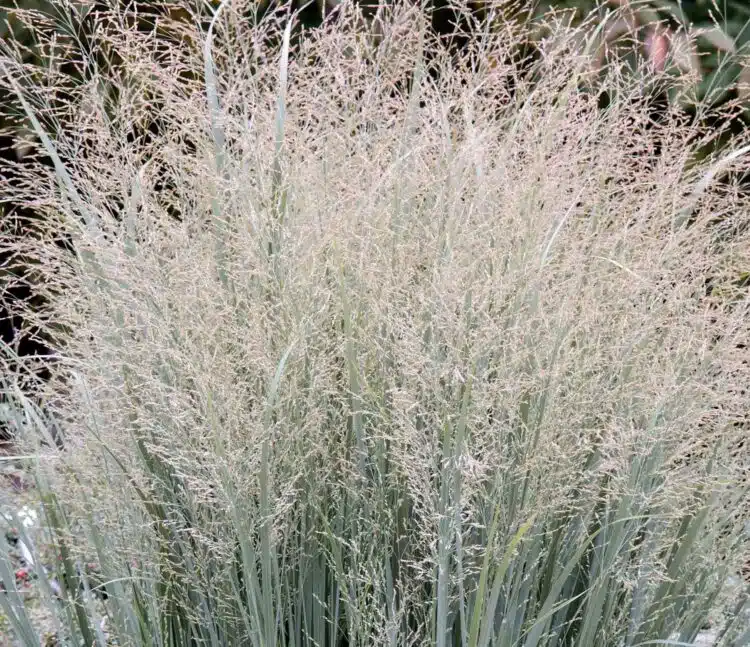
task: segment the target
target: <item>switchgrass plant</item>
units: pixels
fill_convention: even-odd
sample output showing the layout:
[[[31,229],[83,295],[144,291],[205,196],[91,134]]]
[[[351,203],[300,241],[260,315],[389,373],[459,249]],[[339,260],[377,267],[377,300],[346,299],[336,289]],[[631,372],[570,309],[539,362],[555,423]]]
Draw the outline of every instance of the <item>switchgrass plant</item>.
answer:
[[[244,19],[242,1],[223,2],[209,27],[172,26],[174,46],[162,48],[113,10],[107,37],[121,59],[116,102],[99,99],[100,81],[63,88],[52,64],[47,79],[32,78],[8,51],[2,69],[39,131],[41,152],[55,164],[24,169],[8,191],[46,215],[33,236],[4,235],[5,249],[34,260],[60,347],[45,405],[65,435],[65,450],[41,442],[46,423],[20,390],[8,387],[30,423],[21,441],[29,447],[44,504],[46,531],[61,560],[61,600],[50,594],[62,644],[285,647],[354,645],[504,647],[690,645],[713,612],[725,582],[748,552],[742,510],[747,510],[747,441],[748,295],[730,282],[750,264],[749,198],[720,176],[748,167],[744,139],[726,157],[689,163],[702,139],[674,113],[653,125],[644,87],[612,63],[603,82],[615,98],[601,111],[580,32],[554,22],[529,75],[508,54],[523,35],[521,27],[478,33],[467,50],[448,56],[413,5],[380,12],[369,35],[355,9],[344,5],[322,29],[291,45],[289,12],[271,13],[260,26]],[[6,569],[2,602],[22,645],[37,645],[40,638]],[[719,635],[722,645],[748,644],[740,594]],[[133,135],[139,126],[158,118],[159,129],[147,142]],[[80,564],[96,559],[102,582],[92,582]]]

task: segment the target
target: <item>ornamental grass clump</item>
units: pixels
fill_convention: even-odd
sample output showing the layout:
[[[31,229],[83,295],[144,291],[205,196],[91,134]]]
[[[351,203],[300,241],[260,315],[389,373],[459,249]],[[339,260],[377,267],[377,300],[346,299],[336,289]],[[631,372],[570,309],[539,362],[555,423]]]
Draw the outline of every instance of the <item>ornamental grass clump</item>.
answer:
[[[595,78],[579,32],[552,20],[536,59],[520,62],[512,54],[525,35],[517,24],[478,32],[468,48],[452,53],[432,36],[423,13],[406,4],[367,21],[344,4],[321,29],[293,39],[292,16],[278,11],[254,25],[239,2],[224,2],[210,19],[139,32],[123,13],[102,14],[101,33],[119,64],[74,87],[52,64],[46,78],[31,77],[11,51],[3,59],[4,83],[17,94],[36,133],[41,163],[20,168],[4,189],[45,216],[21,237],[6,226],[2,245],[35,265],[37,288],[49,303],[44,319],[59,347],[42,416],[9,378],[7,390],[25,410],[24,434],[44,501],[46,531],[61,560],[61,598],[49,594],[63,644],[268,647],[383,645],[578,647],[691,643],[715,610],[725,583],[748,552],[742,508],[747,510],[748,362],[748,294],[736,280],[750,265],[750,200],[731,179],[748,169],[747,137],[717,158],[693,161],[704,136],[669,109],[653,122],[651,93],[665,78],[645,84],[611,62],[605,76]],[[20,595],[6,576],[4,606],[23,645],[40,644]],[[724,645],[748,644],[739,597],[720,632]],[[64,450],[43,439],[49,415],[64,435]],[[92,560],[99,564],[96,582],[79,566]],[[597,96],[605,89],[611,98],[603,110]]]

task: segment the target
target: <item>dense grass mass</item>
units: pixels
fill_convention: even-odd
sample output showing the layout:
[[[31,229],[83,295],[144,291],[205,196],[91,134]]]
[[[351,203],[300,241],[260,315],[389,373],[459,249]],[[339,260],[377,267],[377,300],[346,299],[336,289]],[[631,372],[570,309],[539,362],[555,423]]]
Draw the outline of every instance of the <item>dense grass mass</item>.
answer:
[[[63,603],[50,596],[65,644],[276,647],[382,645],[599,647],[690,643],[714,610],[723,585],[748,553],[746,519],[748,410],[750,302],[735,280],[750,267],[750,203],[722,175],[747,168],[747,138],[717,158],[690,163],[703,140],[674,112],[651,124],[648,68],[634,77],[613,63],[595,79],[581,33],[552,21],[538,61],[521,68],[511,54],[524,37],[521,26],[495,26],[451,58],[430,35],[421,13],[408,7],[379,16],[375,38],[365,33],[353,9],[292,47],[285,13],[252,27],[238,2],[224,3],[208,31],[175,24],[173,48],[155,47],[156,33],[136,32],[126,19],[106,34],[122,63],[115,76],[64,89],[52,65],[46,78],[31,78],[9,53],[3,60],[4,83],[22,96],[52,170],[40,163],[6,189],[47,215],[34,238],[5,227],[2,246],[35,261],[59,348],[55,379],[46,388],[47,410],[65,434],[65,450],[41,444],[47,424],[9,378],[7,388],[25,410],[27,442],[45,502],[46,522],[66,573]],[[2,605],[23,645],[40,644],[8,572]],[[87,591],[100,584],[76,573],[76,563],[95,558],[109,597],[96,605]],[[724,645],[747,645],[750,638],[736,605],[721,636]],[[132,135],[157,115],[160,129],[145,142]],[[98,91],[105,82],[118,88],[105,103]],[[603,88],[612,98],[603,111],[596,98]]]

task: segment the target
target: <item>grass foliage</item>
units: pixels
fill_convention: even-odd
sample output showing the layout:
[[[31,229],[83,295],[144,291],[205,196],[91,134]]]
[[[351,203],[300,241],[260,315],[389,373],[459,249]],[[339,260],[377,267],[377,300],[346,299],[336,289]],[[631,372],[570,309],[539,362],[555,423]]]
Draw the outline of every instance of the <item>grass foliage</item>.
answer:
[[[175,24],[179,47],[154,46],[156,34],[136,33],[125,18],[107,33],[119,58],[117,101],[101,101],[96,81],[62,89],[52,61],[46,77],[32,76],[10,51],[2,60],[3,73],[32,118],[50,166],[18,167],[22,180],[3,188],[48,215],[33,237],[3,233],[2,246],[36,263],[61,351],[46,401],[67,440],[62,452],[28,433],[49,532],[65,572],[62,603],[49,592],[64,644],[156,646],[397,646],[526,647],[683,644],[693,641],[748,546],[738,509],[747,499],[747,455],[733,450],[748,434],[749,296],[731,283],[750,263],[750,203],[719,175],[747,167],[746,138],[724,158],[689,163],[701,141],[676,113],[653,125],[643,85],[611,63],[603,83],[616,99],[599,109],[577,30],[553,24],[530,77],[506,56],[524,36],[522,26],[478,35],[469,49],[451,59],[432,39],[419,12],[404,6],[378,16],[378,38],[364,37],[356,13],[343,5],[335,21],[291,47],[288,14],[270,14],[259,27],[242,18],[242,2],[224,0],[208,32]],[[0,600],[23,646],[40,644],[9,571],[0,569],[6,592]],[[739,646],[749,639],[736,615],[725,628],[721,644]],[[158,116],[161,130],[148,140],[133,139],[134,128]],[[48,424],[17,390],[30,430]],[[101,584],[75,566],[92,557],[100,564]],[[103,583],[109,595],[100,606],[89,593]]]

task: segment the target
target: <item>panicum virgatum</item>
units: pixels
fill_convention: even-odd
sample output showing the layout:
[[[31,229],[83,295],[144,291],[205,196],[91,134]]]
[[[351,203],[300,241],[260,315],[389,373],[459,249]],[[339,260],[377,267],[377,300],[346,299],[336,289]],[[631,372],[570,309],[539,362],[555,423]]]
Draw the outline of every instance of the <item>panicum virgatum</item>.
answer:
[[[412,4],[380,14],[373,38],[355,9],[344,3],[323,29],[289,40],[286,12],[273,13],[254,26],[240,0],[225,3],[211,26],[171,25],[169,46],[153,31],[137,31],[122,12],[101,13],[109,49],[120,63],[73,87],[52,64],[43,80],[6,55],[4,86],[25,96],[27,109],[51,137],[39,149],[58,166],[27,165],[7,191],[45,215],[35,239],[4,236],[3,245],[36,260],[60,347],[59,378],[47,398],[66,436],[66,449],[44,468],[69,528],[81,528],[68,547],[75,555],[96,553],[109,586],[108,627],[123,645],[632,645],[675,637],[692,641],[748,542],[739,534],[748,456],[735,450],[748,436],[748,293],[733,286],[750,265],[750,205],[747,194],[721,178],[747,168],[747,137],[720,156],[694,161],[702,135],[671,109],[651,123],[648,70],[631,75],[614,63],[595,81],[578,32],[553,21],[535,61],[513,62],[524,28],[507,24],[478,34],[467,49],[448,55]],[[601,89],[611,94],[608,108],[598,106]],[[149,139],[135,135],[154,123]]]

